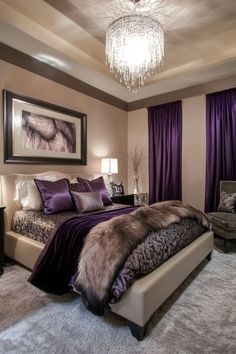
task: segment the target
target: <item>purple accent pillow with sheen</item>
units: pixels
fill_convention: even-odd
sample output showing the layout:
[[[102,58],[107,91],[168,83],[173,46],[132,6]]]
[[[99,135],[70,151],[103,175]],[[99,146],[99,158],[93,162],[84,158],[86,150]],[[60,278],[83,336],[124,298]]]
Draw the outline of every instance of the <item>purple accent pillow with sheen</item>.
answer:
[[[100,192],[103,203],[105,206],[113,204],[111,199],[108,194],[103,177],[101,176],[91,181],[88,180],[80,177],[77,177],[78,183],[80,183],[85,187],[83,188],[87,188],[86,192],[94,191],[98,191]]]
[[[48,181],[44,180],[34,179],[35,182],[41,196],[43,202],[44,212],[46,214],[54,214],[66,211],[73,210],[74,206],[71,194],[70,195],[69,181],[66,179],[61,179],[57,181]]]

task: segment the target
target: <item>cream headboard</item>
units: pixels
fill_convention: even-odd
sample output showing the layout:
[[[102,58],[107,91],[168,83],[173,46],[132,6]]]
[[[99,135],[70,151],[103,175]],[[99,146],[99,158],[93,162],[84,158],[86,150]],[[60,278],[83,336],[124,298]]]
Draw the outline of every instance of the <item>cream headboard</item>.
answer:
[[[11,222],[15,212],[21,208],[19,202],[14,200],[15,190],[15,182],[18,180],[31,180],[35,178],[39,178],[49,174],[54,176],[55,180],[63,178],[68,178],[69,180],[73,178],[78,176],[89,179],[91,179],[97,176],[91,173],[78,173],[64,174],[60,172],[54,171],[50,171],[37,174],[14,174],[16,173],[5,175],[1,175],[2,199],[2,205],[5,206],[5,231],[11,231]]]

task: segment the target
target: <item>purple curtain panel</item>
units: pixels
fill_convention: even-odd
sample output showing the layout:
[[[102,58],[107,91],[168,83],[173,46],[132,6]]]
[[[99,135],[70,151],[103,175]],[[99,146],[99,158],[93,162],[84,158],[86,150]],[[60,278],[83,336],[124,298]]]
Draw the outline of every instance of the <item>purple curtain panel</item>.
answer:
[[[236,180],[236,88],[232,89],[206,95],[206,174],[205,197],[205,212],[211,212],[216,211],[219,203],[220,191],[220,180]]]
[[[151,204],[157,202],[167,200],[182,200],[182,105],[181,101],[177,101],[170,103],[156,106],[148,108],[148,123],[149,145],[149,201]]]

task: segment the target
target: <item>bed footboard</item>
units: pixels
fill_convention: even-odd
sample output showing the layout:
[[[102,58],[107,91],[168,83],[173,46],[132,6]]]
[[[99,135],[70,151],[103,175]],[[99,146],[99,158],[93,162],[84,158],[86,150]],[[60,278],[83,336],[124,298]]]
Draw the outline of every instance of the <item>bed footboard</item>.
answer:
[[[207,257],[209,260],[213,247],[213,232],[210,231],[205,233],[189,245],[176,254],[155,270],[144,277],[139,279],[134,283],[123,297],[119,303],[110,305],[112,311],[128,320],[132,335],[139,340],[143,339],[148,321],[152,315],[160,306],[199,264]]]
[[[111,311],[127,319],[132,335],[139,340],[143,339],[145,334],[148,321],[152,315],[160,306],[186,278],[201,262],[204,258],[211,259],[211,254],[213,247],[213,232],[210,231],[205,233],[189,245],[168,260],[154,271],[136,281],[129,289],[118,304],[110,304]],[[32,269],[36,260],[40,253],[44,245],[14,232],[8,231],[5,238],[5,251],[6,255],[29,268]]]

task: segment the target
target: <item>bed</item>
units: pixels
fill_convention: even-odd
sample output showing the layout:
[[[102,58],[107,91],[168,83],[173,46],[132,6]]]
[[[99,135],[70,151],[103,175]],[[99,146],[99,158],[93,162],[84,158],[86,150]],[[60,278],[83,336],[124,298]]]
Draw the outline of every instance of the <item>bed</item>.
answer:
[[[134,282],[123,296],[119,302],[110,304],[109,305],[111,311],[127,319],[132,335],[140,341],[144,338],[146,327],[149,320],[152,315],[158,308],[173,292],[183,281],[205,258],[209,259],[213,248],[213,233],[210,231],[206,231],[196,239],[170,258],[156,269],[144,276]],[[41,178],[43,174],[31,175],[10,174],[1,176],[3,203],[6,207],[5,212],[5,254],[9,257],[32,270],[36,261],[44,248],[44,244],[23,235],[17,232],[12,231],[11,224],[12,219],[16,211],[20,210],[19,204],[14,200],[15,186],[15,182],[20,179],[31,180],[35,178]],[[76,175],[70,174],[66,175],[58,172],[49,172],[55,175],[57,179],[66,177],[70,179]],[[91,179],[91,175],[87,175],[83,177]]]

